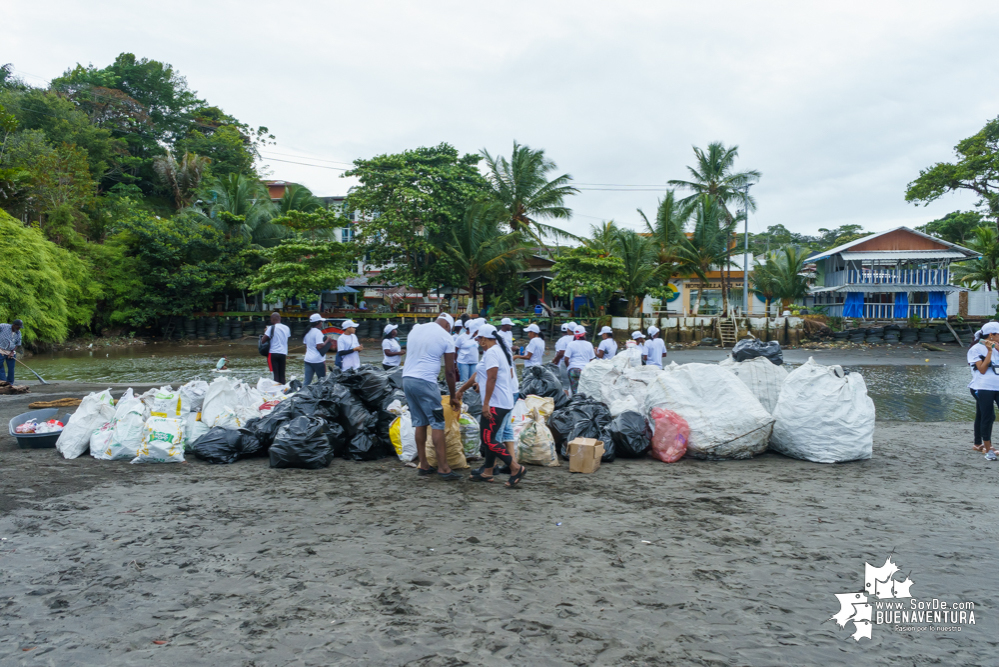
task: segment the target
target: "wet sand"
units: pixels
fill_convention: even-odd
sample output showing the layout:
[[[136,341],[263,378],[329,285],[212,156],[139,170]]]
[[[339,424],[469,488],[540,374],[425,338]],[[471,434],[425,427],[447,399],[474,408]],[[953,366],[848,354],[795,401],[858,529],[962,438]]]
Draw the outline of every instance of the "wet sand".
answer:
[[[619,460],[590,475],[570,475],[566,468],[530,468],[522,489],[510,492],[499,484],[449,483],[423,479],[394,459],[359,463],[337,460],[326,471],[271,470],[263,458],[214,467],[198,462],[144,466],[82,458],[66,462],[52,450],[19,450],[6,434],[0,443],[0,665],[505,665],[643,665],[995,664],[999,575],[995,568],[996,533],[992,516],[999,463],[988,464],[970,449],[971,425],[878,422],[873,460],[839,465],[812,464],[770,454],[738,462]],[[865,560],[879,566],[892,550],[903,573],[911,571],[913,596],[976,602],[977,624],[958,633],[893,632],[888,626],[875,626],[873,640],[854,641],[829,618],[840,609],[834,594],[862,589]],[[29,397],[2,397],[0,423],[24,409]]]

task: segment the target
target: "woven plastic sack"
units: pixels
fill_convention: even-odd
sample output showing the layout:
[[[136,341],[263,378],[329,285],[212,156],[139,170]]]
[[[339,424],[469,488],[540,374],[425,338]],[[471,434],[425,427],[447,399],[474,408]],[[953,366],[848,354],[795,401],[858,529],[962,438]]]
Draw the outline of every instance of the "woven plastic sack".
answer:
[[[462,413],[458,420],[463,449],[467,461],[480,458],[480,430],[479,421],[467,413]]]
[[[685,419],[691,429],[686,453],[694,458],[709,459],[746,459],[763,452],[767,447],[774,420],[743,382],[731,371],[718,365],[692,363],[665,369],[650,386],[646,399],[646,414],[651,415],[651,408],[663,407],[675,412]]]
[[[227,408],[234,410],[239,404],[238,382],[226,377],[219,377],[211,383],[203,399],[202,414],[201,420],[210,426],[216,425],[216,421]]]
[[[401,461],[409,462],[418,459],[418,452],[415,434],[415,429],[412,425],[411,417],[408,410],[400,417],[399,431],[401,446],[401,450],[396,450]]]
[[[66,425],[56,442],[56,449],[67,459],[77,458],[89,448],[90,440],[92,433],[113,419],[115,410],[111,393],[110,389],[89,394],[85,397]]]
[[[650,456],[664,462],[671,463],[677,462],[685,455],[690,435],[690,427],[682,417],[673,411],[663,408],[653,408],[650,415],[653,427],[653,433]]]
[[[209,387],[208,383],[204,381],[196,379],[189,382],[183,385],[178,389],[181,399],[183,412],[190,412],[199,413],[203,406],[204,398]]]
[[[92,432],[89,444],[90,452],[93,457],[99,459],[107,459],[111,457],[105,455],[109,449],[113,434],[114,422],[108,422]]]
[[[445,422],[445,434],[447,462],[452,469],[460,469],[469,468],[464,452],[461,436],[461,430],[458,421],[458,416],[451,409],[448,396],[443,396],[442,400]],[[436,451],[432,441],[432,429],[427,426],[426,453],[430,467],[437,467]]]
[[[637,403],[639,411],[644,403],[648,388],[663,371],[658,366],[648,365],[635,368],[614,369],[605,376],[602,387],[602,394],[598,395],[598,399],[602,396],[603,402],[610,406],[613,402],[631,398]],[[612,415],[616,416],[613,410]]]
[[[136,456],[145,434],[146,409],[141,400],[134,398],[123,398],[119,400],[115,415],[113,433],[110,443],[100,458],[111,460],[130,460]]]
[[[774,411],[775,422],[771,444],[774,450],[791,457],[822,463],[844,462],[872,458],[875,421],[875,406],[867,393],[866,384],[862,376],[856,373],[846,374],[840,366],[823,366],[811,359],[790,373],[785,381]]]
[[[608,360],[598,359],[591,361],[584,366],[580,374],[577,393],[585,395],[598,400],[602,400],[603,393],[602,390],[605,377],[614,369],[614,360]]]
[[[153,463],[184,462],[184,428],[183,421],[179,419],[156,417],[150,417],[146,422],[144,436],[136,456],[130,463]]]
[[[553,398],[549,397],[542,397],[534,395],[527,395],[524,399],[524,408],[528,413],[532,410],[537,410],[541,417],[546,418],[550,416],[554,411],[555,407],[555,402]]]
[[[557,454],[554,437],[545,423],[545,419],[535,407],[528,415],[528,422],[521,430],[517,440],[517,461],[522,464],[558,467],[560,463]]]
[[[773,413],[780,395],[782,386],[788,375],[786,368],[781,365],[776,365],[763,356],[739,362],[729,358],[723,360],[718,364],[734,372],[757,398],[767,411]]]
[[[180,418],[184,413],[183,406],[180,393],[175,391],[169,386],[165,386],[153,394],[149,405],[150,409],[150,416],[155,417]]]

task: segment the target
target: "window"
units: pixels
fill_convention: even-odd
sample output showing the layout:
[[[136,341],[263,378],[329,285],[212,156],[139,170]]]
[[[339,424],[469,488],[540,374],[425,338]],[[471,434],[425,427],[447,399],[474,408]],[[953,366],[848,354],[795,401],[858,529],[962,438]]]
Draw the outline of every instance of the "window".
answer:
[[[341,242],[346,243],[350,242],[354,240],[354,229],[353,225],[349,225],[349,226],[341,228]]]
[[[911,292],[910,295],[910,305],[924,304],[928,304],[928,292]]]

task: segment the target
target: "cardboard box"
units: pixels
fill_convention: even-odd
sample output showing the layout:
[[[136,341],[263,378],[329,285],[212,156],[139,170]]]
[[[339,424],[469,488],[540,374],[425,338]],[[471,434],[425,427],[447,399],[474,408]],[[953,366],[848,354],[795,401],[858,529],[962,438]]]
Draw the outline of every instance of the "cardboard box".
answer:
[[[600,466],[601,459],[605,451],[602,441],[590,438],[577,438],[568,443],[569,457],[569,472],[590,473],[595,472]]]

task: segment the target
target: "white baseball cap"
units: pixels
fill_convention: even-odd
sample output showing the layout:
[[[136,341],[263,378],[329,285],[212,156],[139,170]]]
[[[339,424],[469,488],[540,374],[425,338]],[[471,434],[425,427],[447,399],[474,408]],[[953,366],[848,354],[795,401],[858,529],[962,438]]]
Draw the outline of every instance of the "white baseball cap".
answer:
[[[324,319],[319,313],[315,313],[310,316],[310,322],[314,323],[315,322],[323,321]]]
[[[464,323],[459,320],[456,320],[453,327],[457,329],[464,328]]]
[[[541,333],[540,329],[536,323],[532,323],[527,327],[526,326],[525,331],[537,334]]]
[[[660,329],[653,325],[648,328],[647,332],[648,332],[649,336],[653,336],[659,333]]]
[[[569,322],[568,322],[566,326],[568,327],[570,331],[574,331],[577,326],[576,322],[571,321]]]
[[[599,332],[601,335],[606,334],[613,334],[613,329],[609,326],[603,326]]]
[[[477,337],[481,337],[493,339],[497,338],[497,329],[492,325],[488,324],[484,324],[479,328],[477,333]]]
[[[387,324],[383,329],[383,335],[388,335],[391,331],[399,329],[399,325],[395,324]]]
[[[512,320],[509,318],[502,318],[500,325],[511,325],[512,327],[513,323]]]
[[[999,334],[999,322],[990,321],[983,325],[981,330],[983,335]]]
[[[636,331],[632,333],[632,338],[636,340],[641,338],[645,338],[645,335],[640,331]]]
[[[567,323],[563,323],[560,328],[562,332],[566,332],[569,331],[569,324]]]
[[[585,327],[581,325],[577,325],[574,330],[574,333],[578,335],[579,334],[585,334],[586,332]]]
[[[442,313],[435,319],[440,320],[445,320],[448,324],[450,328],[454,329],[454,318],[450,314],[446,313]]]

